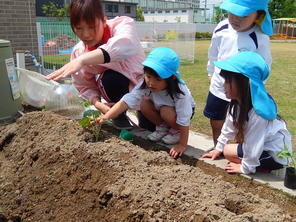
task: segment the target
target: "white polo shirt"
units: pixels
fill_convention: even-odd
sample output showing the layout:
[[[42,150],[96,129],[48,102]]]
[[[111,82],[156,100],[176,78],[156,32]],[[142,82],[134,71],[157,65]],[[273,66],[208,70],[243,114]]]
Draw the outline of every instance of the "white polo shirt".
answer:
[[[254,109],[251,109],[248,114],[249,120],[245,123],[244,130],[244,142],[242,143],[242,147],[244,155],[242,159],[241,166],[241,172],[245,174],[254,173],[256,172],[256,167],[260,165],[259,159],[263,151],[267,151],[273,158],[277,162],[281,164],[286,165],[288,160],[280,158],[277,156],[279,152],[281,152],[286,145],[291,152],[292,146],[291,136],[287,129],[284,121],[279,119],[271,120],[267,120],[263,118],[256,113]],[[218,142],[215,149],[221,152],[223,152],[224,147],[230,140],[234,140],[238,130],[234,127],[233,120],[232,116],[227,112],[226,119],[222,128],[220,136],[218,138]]]
[[[213,62],[216,61],[224,61],[239,52],[244,51],[251,51],[256,52],[262,56],[270,68],[272,61],[270,46],[270,41],[269,36],[263,33],[257,25],[256,25],[247,31],[243,32],[239,32],[235,31],[229,23],[228,18],[219,23],[215,29],[212,37],[211,44],[208,51],[208,64],[207,66],[208,76],[212,76],[209,91],[218,98],[228,101],[230,100],[226,98],[223,85],[225,80],[219,75],[220,69],[216,67]]]

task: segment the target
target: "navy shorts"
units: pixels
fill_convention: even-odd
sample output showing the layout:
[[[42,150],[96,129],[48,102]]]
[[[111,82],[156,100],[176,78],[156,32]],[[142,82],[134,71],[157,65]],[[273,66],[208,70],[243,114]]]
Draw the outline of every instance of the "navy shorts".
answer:
[[[210,92],[209,93],[207,99],[206,105],[204,109],[204,116],[210,119],[215,120],[225,120],[227,109],[229,102],[219,98],[215,96]]]
[[[269,153],[265,151],[263,151],[259,159],[260,164],[261,165],[256,168],[259,168],[269,170],[275,170],[283,168],[283,165],[275,161]],[[238,157],[243,158],[243,153],[242,144],[239,144],[237,148],[237,153]]]

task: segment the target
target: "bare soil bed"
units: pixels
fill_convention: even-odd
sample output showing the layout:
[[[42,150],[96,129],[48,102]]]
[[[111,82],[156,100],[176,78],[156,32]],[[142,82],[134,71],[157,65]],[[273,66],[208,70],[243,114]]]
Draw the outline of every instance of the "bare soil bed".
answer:
[[[79,221],[107,221],[111,222],[124,221],[190,221],[194,222],[225,221],[243,222],[248,221],[296,221],[296,203],[295,198],[287,197],[282,193],[237,175],[230,175],[221,170],[197,160],[183,157],[176,160],[169,157],[168,153],[153,143],[137,138],[131,143],[117,138],[118,132],[108,127],[103,128],[104,138],[98,142],[92,142],[92,135],[81,128],[77,121],[50,112],[40,111],[28,113],[13,123],[0,126],[0,221],[12,221],[16,222],[25,221],[56,221],[60,222]]]

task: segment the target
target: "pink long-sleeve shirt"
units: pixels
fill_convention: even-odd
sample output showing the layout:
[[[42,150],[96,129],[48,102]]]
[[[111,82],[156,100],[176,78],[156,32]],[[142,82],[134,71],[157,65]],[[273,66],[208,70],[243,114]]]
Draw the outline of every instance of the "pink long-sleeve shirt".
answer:
[[[101,48],[107,51],[110,57],[110,62],[103,64],[84,66],[78,73],[71,75],[75,86],[79,91],[81,97],[90,101],[95,97],[100,96],[100,92],[96,78],[96,74],[102,74],[106,69],[111,69],[120,73],[127,77],[130,81],[129,89],[133,89],[136,84],[143,79],[143,68],[142,63],[145,57],[144,52],[139,40],[136,30],[136,26],[134,20],[128,17],[122,16],[106,21],[110,31],[110,37],[106,43],[99,46]],[[72,60],[87,52],[87,50],[83,42],[81,40],[74,48],[71,55],[71,60]]]

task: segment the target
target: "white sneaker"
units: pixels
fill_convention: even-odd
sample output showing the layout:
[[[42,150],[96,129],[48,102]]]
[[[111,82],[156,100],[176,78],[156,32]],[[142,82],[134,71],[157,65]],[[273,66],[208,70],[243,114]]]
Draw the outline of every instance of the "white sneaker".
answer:
[[[163,123],[158,126],[156,126],[156,130],[152,133],[147,136],[149,140],[156,142],[161,140],[166,134],[167,136],[168,130],[169,132],[169,127],[164,123]]]
[[[162,142],[166,143],[167,144],[174,145],[172,144],[177,144],[179,142],[180,138],[180,131],[178,130],[174,130],[176,129],[171,128],[168,133],[167,135],[162,138]]]

